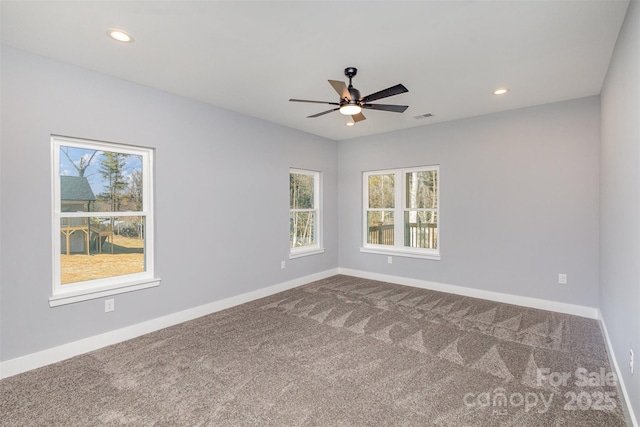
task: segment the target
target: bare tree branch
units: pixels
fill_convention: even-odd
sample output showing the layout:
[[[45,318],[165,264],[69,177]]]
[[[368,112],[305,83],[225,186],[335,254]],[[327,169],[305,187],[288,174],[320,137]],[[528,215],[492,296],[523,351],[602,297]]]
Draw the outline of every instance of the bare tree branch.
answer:
[[[68,147],[61,147],[61,150],[65,155],[77,171],[79,177],[83,177],[86,170],[90,165],[94,157],[97,152],[97,150],[94,151],[89,158],[85,164],[85,158],[83,155],[78,161],[78,166],[68,153]]]

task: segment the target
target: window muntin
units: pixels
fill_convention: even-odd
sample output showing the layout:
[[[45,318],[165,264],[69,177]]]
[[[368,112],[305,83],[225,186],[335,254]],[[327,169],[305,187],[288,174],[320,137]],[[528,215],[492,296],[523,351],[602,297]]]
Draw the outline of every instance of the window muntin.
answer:
[[[315,171],[310,171],[298,169],[291,169],[289,174],[290,190],[290,255],[302,255],[322,251],[321,244],[320,189],[320,173]]]
[[[376,252],[439,259],[438,226],[439,197],[438,190],[439,166],[427,166],[415,168],[365,172],[363,175],[364,213],[363,252]]]
[[[53,241],[54,245],[53,300],[69,295],[89,295],[154,280],[153,257],[152,166],[153,153],[151,149],[71,138],[54,136],[52,140],[53,158]]]

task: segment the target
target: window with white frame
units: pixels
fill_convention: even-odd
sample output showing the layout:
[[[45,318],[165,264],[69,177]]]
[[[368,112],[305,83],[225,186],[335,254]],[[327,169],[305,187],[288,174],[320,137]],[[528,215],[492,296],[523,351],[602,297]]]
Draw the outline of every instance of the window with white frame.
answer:
[[[159,279],[154,277],[153,239],[154,235],[153,200],[153,149],[57,136],[52,136],[53,182],[53,293],[49,305],[55,306],[159,285]]]
[[[321,242],[321,220],[320,197],[321,191],[320,172],[297,169],[290,169],[289,179],[290,185],[290,258],[324,252]]]
[[[423,258],[440,259],[438,222],[439,218],[439,166],[425,166],[413,168],[363,172],[363,245],[360,251]]]

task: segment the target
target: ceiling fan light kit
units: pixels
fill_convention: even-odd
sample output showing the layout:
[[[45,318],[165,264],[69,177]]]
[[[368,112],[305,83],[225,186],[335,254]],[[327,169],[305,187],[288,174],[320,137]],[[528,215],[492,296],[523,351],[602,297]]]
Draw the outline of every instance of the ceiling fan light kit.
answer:
[[[342,115],[350,115],[355,123],[367,119],[362,113],[362,109],[366,109],[402,113],[409,107],[404,105],[370,104],[369,102],[408,92],[407,88],[401,84],[396,85],[363,97],[361,97],[359,90],[353,87],[352,82],[353,77],[358,73],[356,67],[349,67],[344,70],[345,76],[349,77],[349,84],[348,86],[342,81],[329,80],[329,83],[340,96],[339,102],[331,102],[295,99],[288,99],[292,102],[318,103],[332,105],[338,107],[309,116],[307,118],[315,118],[338,110]]]
[[[360,113],[362,111],[362,107],[359,107],[361,106],[354,103],[352,104],[346,104],[341,106],[339,110],[341,114],[346,115],[352,115]]]

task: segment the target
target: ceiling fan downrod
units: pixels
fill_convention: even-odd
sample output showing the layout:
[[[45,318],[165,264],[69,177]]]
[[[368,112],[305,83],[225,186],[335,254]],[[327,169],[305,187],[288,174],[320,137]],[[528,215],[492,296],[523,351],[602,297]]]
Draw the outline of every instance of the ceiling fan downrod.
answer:
[[[347,100],[347,103],[352,104],[359,104],[361,96],[359,91],[353,87],[352,82],[352,78],[356,76],[357,72],[357,68],[353,67],[347,67],[344,71],[345,76],[349,78],[349,82],[348,89],[351,99],[352,100]]]

